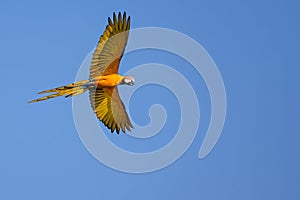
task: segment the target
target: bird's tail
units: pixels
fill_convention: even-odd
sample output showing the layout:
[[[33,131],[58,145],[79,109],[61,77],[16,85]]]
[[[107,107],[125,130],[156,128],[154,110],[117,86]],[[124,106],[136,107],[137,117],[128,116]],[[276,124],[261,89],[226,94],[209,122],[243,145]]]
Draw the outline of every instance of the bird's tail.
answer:
[[[43,91],[38,93],[39,94],[45,94],[49,93],[48,95],[34,100],[29,101],[28,103],[32,103],[42,101],[53,98],[61,96],[69,97],[78,95],[84,93],[88,88],[87,86],[89,82],[89,80],[82,80],[84,81],[79,81],[74,83],[59,87]]]

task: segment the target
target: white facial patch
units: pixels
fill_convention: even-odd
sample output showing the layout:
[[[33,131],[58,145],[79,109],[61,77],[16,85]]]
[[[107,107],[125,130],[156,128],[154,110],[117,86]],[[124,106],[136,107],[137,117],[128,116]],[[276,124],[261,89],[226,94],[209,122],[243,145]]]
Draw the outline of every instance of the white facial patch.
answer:
[[[131,82],[131,80],[127,78],[125,78],[124,80],[124,84],[125,83],[127,84]]]

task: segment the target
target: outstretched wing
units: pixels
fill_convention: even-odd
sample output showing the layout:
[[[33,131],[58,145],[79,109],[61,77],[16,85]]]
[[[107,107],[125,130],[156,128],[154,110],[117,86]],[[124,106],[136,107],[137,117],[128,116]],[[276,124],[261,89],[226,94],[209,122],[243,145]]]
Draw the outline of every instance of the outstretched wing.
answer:
[[[126,18],[126,12],[124,12],[123,17],[119,11],[117,19],[115,12],[113,15],[113,21],[108,17],[108,24],[104,32],[101,36],[95,51],[93,57],[90,68],[90,78],[94,78],[101,75],[116,74],[118,73],[119,64],[126,46],[128,38],[130,26],[130,17]]]
[[[95,113],[98,118],[105,126],[111,130],[113,133],[115,129],[118,135],[121,129],[125,134],[126,130],[130,131],[133,127],[127,114],[123,103],[120,98],[117,87],[112,87],[114,88],[105,88],[101,89],[93,88],[95,89],[90,89],[90,101],[93,109]]]

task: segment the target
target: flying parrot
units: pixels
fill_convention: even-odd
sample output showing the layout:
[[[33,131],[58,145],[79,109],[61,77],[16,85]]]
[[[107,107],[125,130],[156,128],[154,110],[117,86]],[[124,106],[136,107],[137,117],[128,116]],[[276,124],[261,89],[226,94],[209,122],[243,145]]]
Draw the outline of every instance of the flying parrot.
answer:
[[[119,11],[118,16],[113,12],[113,20],[108,16],[108,24],[104,32],[101,36],[94,52],[90,67],[89,79],[76,82],[63,86],[39,92],[38,94],[46,94],[48,95],[34,100],[29,101],[29,103],[37,102],[61,96],[70,97],[81,94],[87,91],[89,92],[89,99],[93,110],[97,117],[112,133],[115,131],[119,134],[120,130],[125,133],[128,129],[129,132],[133,127],[130,120],[123,103],[119,95],[117,86],[123,84],[130,85],[130,86],[134,85],[135,81],[134,77],[128,76],[122,76],[118,74],[119,65],[127,43],[130,27],[130,16],[126,18],[126,11],[122,15]]]

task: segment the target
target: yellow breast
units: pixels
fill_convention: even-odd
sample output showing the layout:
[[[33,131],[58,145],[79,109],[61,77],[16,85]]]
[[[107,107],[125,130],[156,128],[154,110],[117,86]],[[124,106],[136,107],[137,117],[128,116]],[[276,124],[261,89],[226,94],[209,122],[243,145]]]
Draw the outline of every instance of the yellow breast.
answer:
[[[96,84],[97,88],[113,87],[119,85],[121,82],[123,78],[124,77],[118,74],[110,74],[112,75],[108,75],[100,76],[96,78],[95,79]]]

